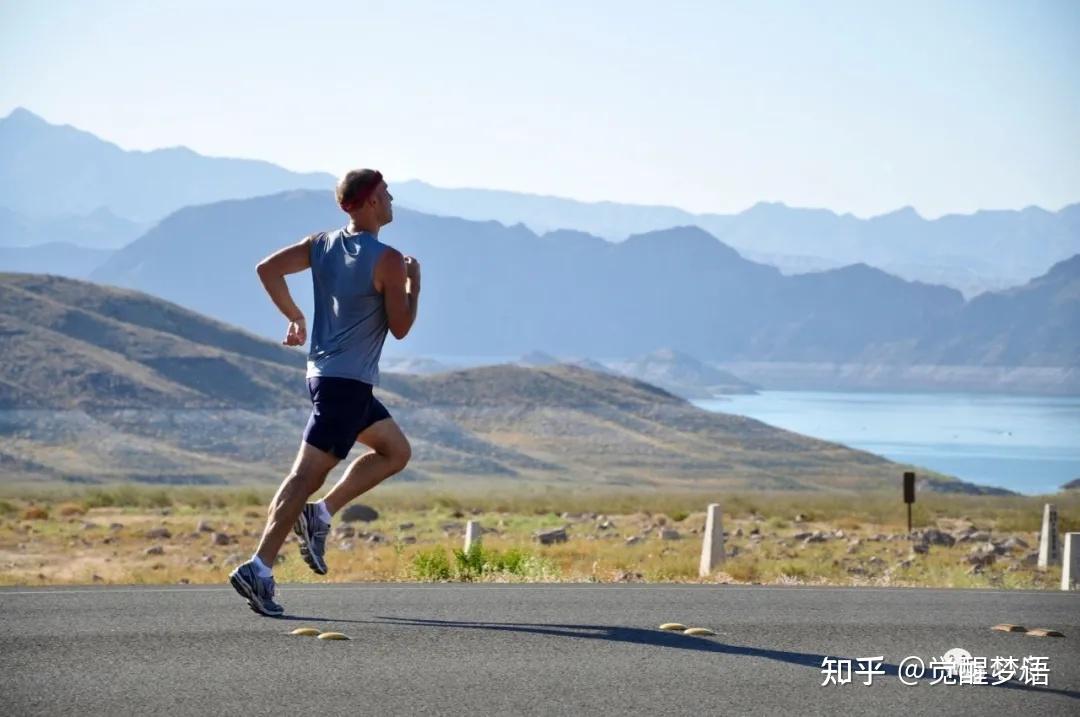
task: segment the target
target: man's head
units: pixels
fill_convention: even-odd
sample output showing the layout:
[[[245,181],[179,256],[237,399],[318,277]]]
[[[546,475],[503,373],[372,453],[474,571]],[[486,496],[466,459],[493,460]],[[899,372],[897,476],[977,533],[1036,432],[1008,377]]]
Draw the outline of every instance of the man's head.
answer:
[[[359,225],[372,224],[377,227],[392,222],[392,198],[380,172],[372,169],[349,170],[337,183],[336,196],[339,206]]]

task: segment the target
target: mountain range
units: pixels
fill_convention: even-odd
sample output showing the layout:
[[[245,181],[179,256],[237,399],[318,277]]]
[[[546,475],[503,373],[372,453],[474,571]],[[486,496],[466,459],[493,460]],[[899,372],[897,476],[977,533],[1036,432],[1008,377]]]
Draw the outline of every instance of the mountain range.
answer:
[[[1033,206],[1019,211],[985,211],[926,220],[909,207],[867,220],[822,209],[792,208],[779,203],[761,203],[737,214],[693,213],[673,207],[583,201],[495,190],[438,188],[418,180],[396,181],[390,173],[397,204],[427,214],[524,225],[540,235],[567,229],[614,241],[658,230],[684,226],[698,226],[749,258],[794,274],[865,263],[906,279],[953,286],[968,296],[1021,284],[1044,273],[1054,264],[1080,252],[1080,203],[1051,212]],[[330,192],[334,178],[324,173],[297,173],[260,161],[204,157],[182,147],[149,151],[126,151],[85,131],[50,124],[27,110],[19,108],[0,121],[0,247],[24,247],[50,241],[100,249],[115,249],[127,243],[156,221],[185,206],[306,188]],[[37,265],[35,256],[0,254],[0,269]],[[73,275],[88,276],[94,265],[81,264]],[[37,270],[57,272],[46,264]]]
[[[710,363],[738,363],[984,367],[1025,367],[1029,375],[1028,389],[1052,392],[1077,391],[1080,333],[1080,258],[1069,259],[1024,286],[965,300],[955,289],[906,281],[863,264],[789,277],[774,267],[750,261],[699,228],[681,227],[638,235],[616,244],[580,232],[560,231],[540,236],[525,227],[432,216],[401,209],[379,238],[422,260],[425,291],[416,331],[399,348],[406,354],[516,356],[537,349],[553,354],[624,360],[662,349],[682,351]],[[181,209],[112,257],[92,275],[93,281],[145,291],[269,338],[278,338],[284,323],[258,283],[253,267],[263,256],[313,231],[338,226],[345,219],[326,192],[297,192]],[[302,274],[290,278],[294,296],[310,317],[310,278]],[[760,379],[736,370],[735,375],[758,384]]]
[[[5,482],[65,481],[223,484],[277,481],[292,459],[307,411],[302,354],[148,295],[51,276],[0,273],[0,473]],[[378,393],[410,437],[414,457],[409,469],[395,480],[460,483],[464,480],[520,484],[684,488],[860,491],[895,487],[904,468],[874,455],[777,429],[748,418],[707,412],[650,384],[568,365],[535,368],[499,365],[423,376],[386,373]],[[931,473],[927,484],[937,490],[995,492]]]
[[[426,213],[478,220],[495,220],[508,225],[522,223],[539,234],[568,228],[619,242],[629,236],[677,226],[698,226],[749,258],[776,266],[790,275],[864,262],[906,279],[953,286],[968,295],[1019,284],[1046,271],[1051,265],[1080,252],[1080,204],[1072,204],[1054,213],[1034,206],[1018,211],[980,211],[970,215],[947,215],[934,220],[925,219],[909,206],[868,220],[823,209],[793,208],[777,202],[761,202],[738,214],[693,213],[672,207],[631,205],[608,202],[588,203],[562,198],[483,189],[445,189],[416,180],[396,183],[393,190],[400,203]]]
[[[97,249],[116,249],[135,239],[159,219],[184,206],[272,193],[295,188],[331,188],[335,179],[325,173],[295,173],[264,161],[206,157],[182,147],[142,151],[125,150],[78,128],[51,124],[21,107],[0,121],[0,247],[20,247],[59,242]]]

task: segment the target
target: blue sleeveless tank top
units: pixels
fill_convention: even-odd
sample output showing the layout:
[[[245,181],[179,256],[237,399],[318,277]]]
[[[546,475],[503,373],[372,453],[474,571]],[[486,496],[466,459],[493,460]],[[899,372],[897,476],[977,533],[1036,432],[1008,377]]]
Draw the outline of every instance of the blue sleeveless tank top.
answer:
[[[373,278],[375,266],[379,258],[388,247],[367,231],[351,234],[344,228],[332,232],[317,234],[311,243],[310,264],[314,290],[314,311],[307,365],[307,377],[342,377],[377,385],[379,380],[379,359],[388,329],[382,294],[376,291]]]

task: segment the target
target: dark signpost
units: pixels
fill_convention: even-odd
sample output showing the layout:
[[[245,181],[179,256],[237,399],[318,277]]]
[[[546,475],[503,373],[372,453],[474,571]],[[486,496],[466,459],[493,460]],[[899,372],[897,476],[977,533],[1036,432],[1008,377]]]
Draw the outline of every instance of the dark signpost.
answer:
[[[906,471],[903,475],[903,491],[904,501],[907,505],[908,528],[909,536],[912,531],[912,505],[915,501],[915,473],[911,471]]]

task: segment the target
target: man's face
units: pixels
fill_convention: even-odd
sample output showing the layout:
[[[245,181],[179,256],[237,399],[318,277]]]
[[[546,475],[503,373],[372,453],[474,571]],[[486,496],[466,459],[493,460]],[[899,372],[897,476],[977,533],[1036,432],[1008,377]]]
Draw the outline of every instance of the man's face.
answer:
[[[393,219],[392,202],[393,198],[388,189],[387,185],[384,180],[380,185],[374,194],[377,204],[377,208],[379,220],[382,225],[390,223]]]

